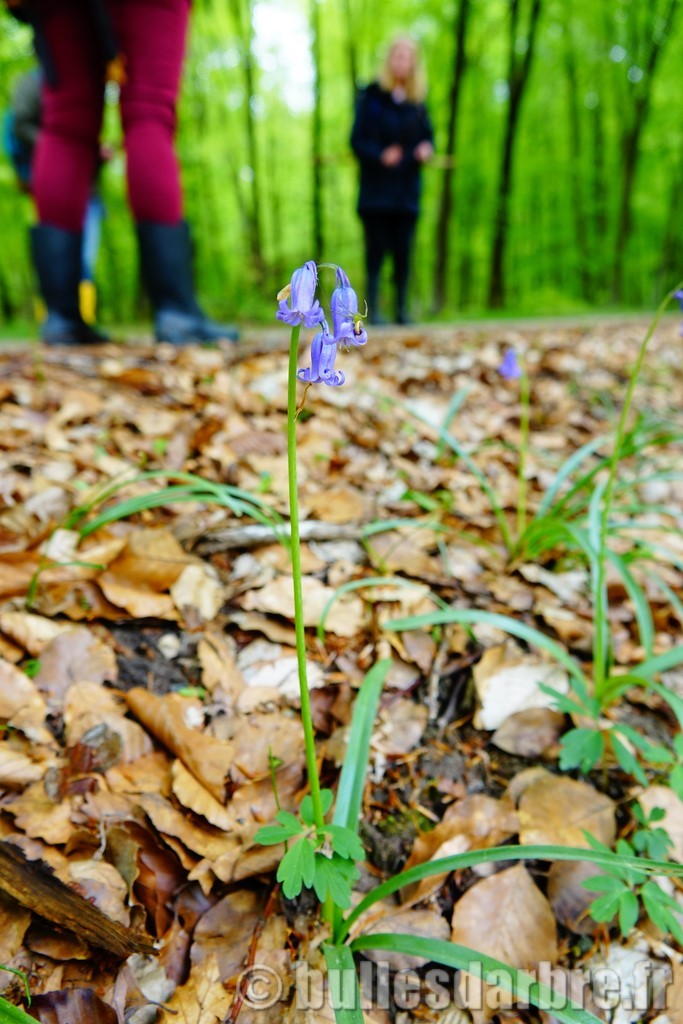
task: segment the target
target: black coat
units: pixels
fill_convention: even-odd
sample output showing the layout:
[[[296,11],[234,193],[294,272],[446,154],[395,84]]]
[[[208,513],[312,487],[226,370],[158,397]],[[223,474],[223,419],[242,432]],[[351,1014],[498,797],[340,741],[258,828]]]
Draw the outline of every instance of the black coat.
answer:
[[[413,156],[416,145],[424,141],[433,142],[433,131],[425,104],[406,101],[398,102],[377,83],[372,83],[362,93],[358,101],[351,139],[351,144],[360,164],[360,191],[358,209],[359,214],[375,212],[396,213],[418,213],[421,185],[420,175],[421,165]],[[385,167],[380,160],[380,153],[393,144],[399,144],[405,152],[402,160],[396,167]]]

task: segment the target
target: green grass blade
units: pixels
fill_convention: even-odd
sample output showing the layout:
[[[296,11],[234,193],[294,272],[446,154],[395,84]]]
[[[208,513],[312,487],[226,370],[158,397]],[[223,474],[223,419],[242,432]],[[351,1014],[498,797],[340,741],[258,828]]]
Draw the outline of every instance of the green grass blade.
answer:
[[[457,609],[450,608],[422,615],[393,620],[384,624],[383,628],[392,631],[404,631],[439,625],[455,623],[466,624],[484,624],[493,626],[519,638],[530,644],[540,648],[565,667],[571,675],[587,688],[588,681],[578,665],[560,645],[541,632],[511,617],[476,609]]]
[[[398,518],[383,520],[377,520],[362,526],[361,531],[362,539],[366,539],[374,535],[410,527],[417,529],[428,528],[436,532],[448,532],[448,528],[442,524],[435,521],[433,517],[423,518],[407,517],[409,518]]]
[[[446,610],[449,606],[440,597],[425,589],[424,585],[402,577],[392,576],[384,577],[366,577],[362,579],[349,581],[339,586],[329,598],[322,611],[317,629],[317,637],[323,643],[325,636],[325,624],[332,606],[340,596],[353,591],[370,587],[388,585],[420,590],[430,599],[441,608]]]
[[[0,997],[0,1024],[36,1024],[36,1019],[28,1014],[20,1008],[15,1006],[2,997]]]
[[[547,514],[552,506],[556,496],[563,485],[580,465],[590,457],[609,440],[609,435],[602,435],[591,439],[574,452],[561,466],[552,483],[546,492],[537,510],[537,517],[542,518]]]
[[[444,432],[448,432],[452,422],[472,390],[469,386],[465,386],[458,391],[454,393],[449,403],[446,414],[442,423],[441,428]],[[436,459],[442,458],[445,450],[445,441],[440,437],[436,452]]]
[[[655,631],[650,605],[643,590],[633,576],[624,558],[606,548],[606,556],[618,571],[621,577],[628,595],[632,602],[638,627],[640,642],[643,647],[648,658],[652,656]]]
[[[332,945],[324,944],[323,948],[328,976],[328,989],[334,1012],[336,1024],[364,1024],[364,1020],[359,983],[352,951],[348,945]]]
[[[676,593],[660,576],[654,569],[644,569],[647,575],[662,592],[665,595],[679,619],[679,621],[683,626],[683,603]]]
[[[402,934],[377,934],[357,937],[351,944],[351,950],[380,949],[421,956],[428,960],[470,973],[486,981],[489,977],[495,986],[508,992],[524,1005],[531,1005],[547,1011],[564,1024],[601,1024],[600,1019],[589,1012],[571,1003],[561,1008],[564,1000],[554,995],[552,989],[536,980],[529,974],[485,954],[461,945],[440,940]]]
[[[392,663],[390,659],[383,659],[375,664],[366,674],[355,701],[346,754],[340,776],[335,805],[333,823],[350,829],[357,834],[359,829],[359,821],[368,763],[371,737],[383,685]]]
[[[638,675],[648,678],[676,667],[683,664],[683,646],[679,645],[659,655],[647,659],[639,664],[635,670]]]
[[[338,942],[345,938],[354,924],[370,907],[406,886],[420,881],[425,878],[470,868],[483,863],[526,860],[569,861],[589,861],[599,867],[615,869],[629,867],[654,875],[660,874],[683,877],[683,865],[666,861],[656,861],[598,850],[550,845],[511,845],[480,850],[469,851],[417,865],[394,876],[378,886],[365,896],[348,915],[338,937]]]

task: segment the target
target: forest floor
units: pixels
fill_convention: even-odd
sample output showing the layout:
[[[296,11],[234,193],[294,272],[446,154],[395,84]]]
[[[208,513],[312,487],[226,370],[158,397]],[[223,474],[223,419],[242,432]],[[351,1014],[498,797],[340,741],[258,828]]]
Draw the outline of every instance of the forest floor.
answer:
[[[0,723],[0,962],[27,972],[35,1019],[53,1022],[260,1022],[329,1020],[328,1010],[297,1014],[292,1006],[295,960],[317,964],[305,906],[278,898],[274,875],[280,851],[254,845],[253,833],[276,814],[268,754],[276,755],[278,800],[295,810],[307,788],[294,651],[293,607],[288,553],[271,529],[178,491],[140,511],[140,502],[184,471],[240,488],[288,516],[285,434],[287,330],[252,331],[230,350],[108,345],[99,350],[51,350],[7,343],[0,346]],[[644,786],[613,763],[586,775],[558,771],[559,742],[571,723],[537,687],[539,679],[566,690],[567,674],[538,650],[487,623],[391,631],[388,621],[435,610],[435,601],[507,615],[544,632],[589,670],[594,636],[589,574],[582,559],[561,545],[510,558],[482,485],[438,433],[444,425],[488,480],[515,531],[522,415],[519,380],[503,380],[497,369],[509,347],[527,362],[531,394],[526,476],[530,519],[569,455],[596,437],[595,463],[608,449],[647,320],[639,316],[371,330],[368,344],[337,359],[347,378],[343,388],[312,387],[298,426],[305,613],[313,709],[325,784],[335,785],[357,686],[378,658],[392,659],[373,738],[361,833],[369,858],[358,887],[361,892],[410,863],[507,842],[586,846],[585,829],[609,847],[635,829],[631,806],[665,807],[672,858],[683,862],[683,803],[650,764]],[[450,939],[525,967],[544,960],[572,970],[608,967],[622,986],[611,1010],[593,993],[586,1008],[617,1024],[683,1022],[682,950],[643,915],[629,937],[587,916],[586,864],[495,864],[431,880],[382,904],[362,927]],[[635,412],[648,438],[623,464],[620,510],[638,509],[638,545],[648,544],[654,561],[630,561],[634,590],[610,564],[608,588],[613,656],[623,671],[680,643],[683,629],[682,444],[683,357],[677,318],[665,319],[653,338],[636,391]],[[608,714],[670,748],[677,722],[657,693],[630,690]],[[367,1019],[484,1024],[494,1009],[429,1009],[424,992],[417,1008],[374,1006]],[[256,963],[280,978],[276,1002],[261,1009],[234,998],[240,972]],[[671,972],[647,1012],[631,1004],[634,965],[647,956]],[[0,973],[0,992],[20,1004],[24,985],[14,974]],[[101,511],[129,498],[131,514],[87,528]],[[39,890],[37,879],[60,879],[77,898],[69,909],[57,890]],[[683,672],[662,673],[665,685],[683,697]],[[414,966],[414,958],[387,955],[392,971]],[[614,549],[631,557],[634,541],[624,535]],[[529,1020],[524,1010],[506,1009],[506,1021]],[[145,933],[158,943],[159,956],[150,956]],[[108,918],[89,920],[93,904]]]

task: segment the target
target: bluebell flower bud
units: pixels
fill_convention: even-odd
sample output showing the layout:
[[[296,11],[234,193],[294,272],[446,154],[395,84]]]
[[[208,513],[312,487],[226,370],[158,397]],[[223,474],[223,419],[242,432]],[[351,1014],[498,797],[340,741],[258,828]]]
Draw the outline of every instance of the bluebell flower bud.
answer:
[[[314,337],[311,344],[311,366],[297,371],[297,378],[301,381],[308,384],[319,383],[337,387],[343,385],[346,376],[340,371],[335,371],[334,367],[337,349],[336,345],[328,332],[327,323],[323,321],[321,330]]]
[[[336,344],[347,345],[364,345],[367,341],[367,336],[362,317],[358,311],[358,300],[355,292],[350,285],[348,277],[341,267],[337,267],[336,273],[337,279],[337,286],[332,294],[330,302],[333,330],[333,339]]]

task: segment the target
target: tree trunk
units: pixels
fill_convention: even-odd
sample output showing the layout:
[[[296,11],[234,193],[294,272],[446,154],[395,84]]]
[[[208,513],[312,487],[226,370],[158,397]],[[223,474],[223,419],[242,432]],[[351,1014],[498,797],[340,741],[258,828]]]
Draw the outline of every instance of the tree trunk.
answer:
[[[643,77],[634,100],[632,112],[622,136],[622,175],[617,217],[612,282],[612,296],[615,302],[622,301],[625,253],[632,229],[632,200],[640,152],[640,140],[649,109],[655,70],[680,0],[669,0],[666,13],[656,19],[658,25],[649,42],[649,51],[645,65]]]
[[[314,74],[313,90],[314,96],[314,103],[312,117],[312,168],[313,234],[312,241],[314,258],[321,261],[324,257],[323,192],[322,120],[321,63],[319,0],[311,0],[311,17],[312,51]]]
[[[532,0],[524,54],[520,57],[518,53],[519,40],[517,34],[520,0],[511,0],[511,12],[509,42],[509,67],[508,80],[509,96],[507,116],[502,151],[497,204],[494,219],[494,235],[492,247],[489,280],[488,303],[491,308],[499,308],[504,305],[506,294],[504,261],[508,235],[510,198],[512,189],[512,178],[513,158],[522,101],[532,64],[536,34],[543,0]]]
[[[245,0],[245,6],[238,0],[231,0],[231,6],[242,49],[242,68],[246,97],[243,105],[248,157],[251,171],[250,192],[250,201],[248,207],[249,233],[249,244],[255,278],[259,287],[263,284],[264,272],[261,215],[261,185],[256,126],[253,107],[253,100],[256,95],[256,81],[253,51],[252,0]]]
[[[570,171],[570,184],[574,217],[575,238],[579,267],[578,277],[581,297],[589,300],[592,296],[592,278],[590,270],[587,229],[584,199],[582,184],[583,150],[578,99],[578,84],[573,44],[567,32],[565,54],[565,62],[569,91],[569,115],[570,141],[572,156]]]
[[[471,8],[469,0],[460,0],[453,24],[454,38],[455,43],[453,55],[452,76],[449,99],[446,146],[446,156],[450,159],[444,170],[437,222],[437,232],[435,241],[436,261],[434,281],[433,312],[438,313],[443,307],[445,299],[450,245],[450,233],[453,208],[455,168],[456,156],[456,133],[463,78],[467,62],[465,45],[468,16]]]

